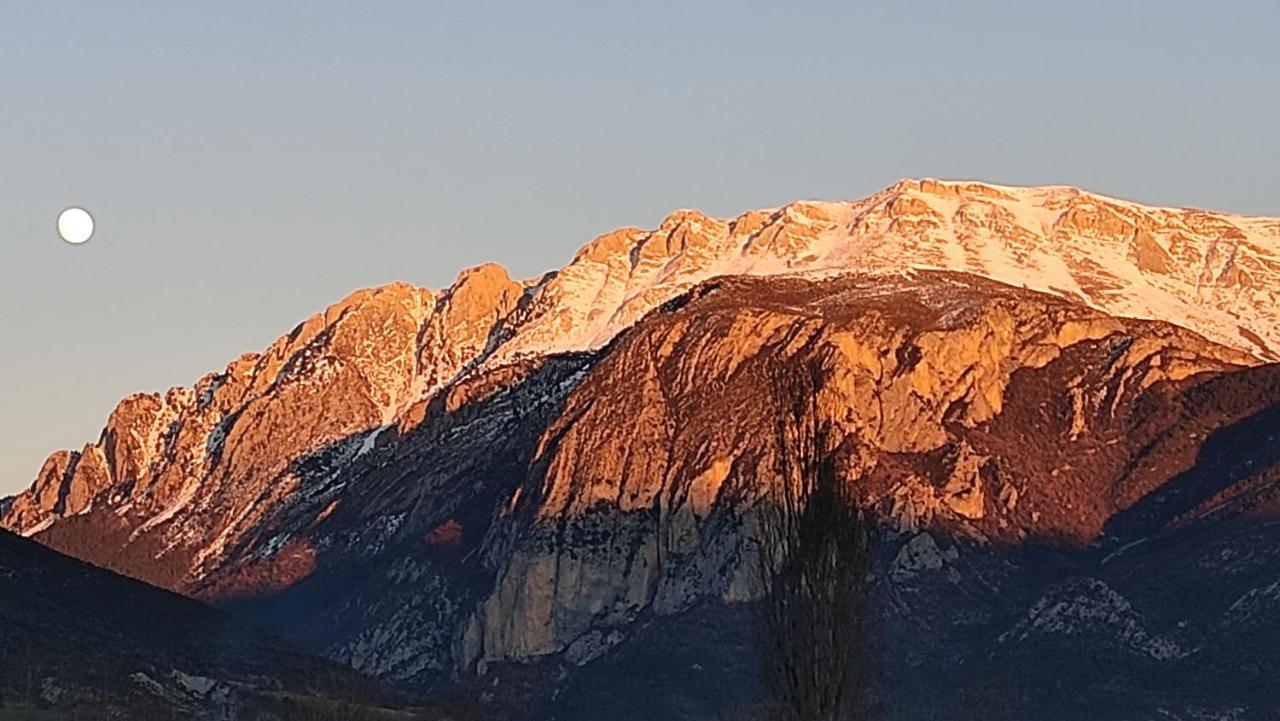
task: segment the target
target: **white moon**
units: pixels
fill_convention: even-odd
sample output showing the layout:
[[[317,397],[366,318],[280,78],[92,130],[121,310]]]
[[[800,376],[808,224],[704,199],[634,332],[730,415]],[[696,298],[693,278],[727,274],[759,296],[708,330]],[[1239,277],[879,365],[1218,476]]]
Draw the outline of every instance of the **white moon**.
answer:
[[[57,230],[62,239],[69,243],[80,244],[89,240],[94,232],[94,222],[92,217],[86,210],[76,207],[65,209],[57,218]]]

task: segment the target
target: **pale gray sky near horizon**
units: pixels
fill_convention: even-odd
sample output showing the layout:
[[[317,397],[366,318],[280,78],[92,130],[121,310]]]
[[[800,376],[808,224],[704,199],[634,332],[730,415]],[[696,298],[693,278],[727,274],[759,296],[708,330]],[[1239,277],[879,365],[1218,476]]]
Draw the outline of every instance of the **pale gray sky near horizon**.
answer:
[[[356,288],[400,279],[436,288],[448,284],[460,268],[492,259],[524,278],[563,264],[583,242],[616,226],[654,226],[673,208],[693,207],[728,216],[801,198],[856,198],[906,177],[976,178],[1008,184],[1071,184],[1145,202],[1280,216],[1280,43],[1280,6],[1273,2],[1150,2],[618,3],[77,3],[4,1],[0,37],[0,449],[0,496],[28,485],[48,452],[94,440],[116,400],[131,392],[189,383],[246,351],[261,349],[300,320]],[[64,245],[54,234],[55,216],[69,204],[93,211],[98,233],[84,246]]]

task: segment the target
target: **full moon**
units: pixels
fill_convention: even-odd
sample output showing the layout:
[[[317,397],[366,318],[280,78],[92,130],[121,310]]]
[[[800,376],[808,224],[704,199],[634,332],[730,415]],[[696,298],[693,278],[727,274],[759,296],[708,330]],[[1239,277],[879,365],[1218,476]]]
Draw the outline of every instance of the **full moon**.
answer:
[[[62,239],[69,243],[80,244],[89,240],[94,232],[94,222],[92,216],[84,209],[77,207],[65,209],[57,218],[57,230]]]

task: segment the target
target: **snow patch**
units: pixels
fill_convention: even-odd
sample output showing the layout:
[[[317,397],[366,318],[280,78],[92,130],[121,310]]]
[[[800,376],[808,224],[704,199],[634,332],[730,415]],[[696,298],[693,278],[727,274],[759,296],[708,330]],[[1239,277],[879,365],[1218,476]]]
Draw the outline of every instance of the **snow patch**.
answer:
[[[387,423],[371,431],[365,435],[359,448],[354,457],[358,459],[374,449],[378,437],[392,425]]]

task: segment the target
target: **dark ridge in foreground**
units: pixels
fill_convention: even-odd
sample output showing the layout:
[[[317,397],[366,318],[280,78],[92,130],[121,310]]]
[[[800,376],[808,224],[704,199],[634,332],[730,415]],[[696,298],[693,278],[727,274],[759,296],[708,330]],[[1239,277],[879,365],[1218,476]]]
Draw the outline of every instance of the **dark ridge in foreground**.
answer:
[[[325,701],[349,703],[352,708],[391,697],[378,683],[335,664],[309,655],[214,608],[72,558],[6,531],[0,531],[0,719],[39,713],[38,718],[225,718],[285,718],[270,713],[272,707]]]

